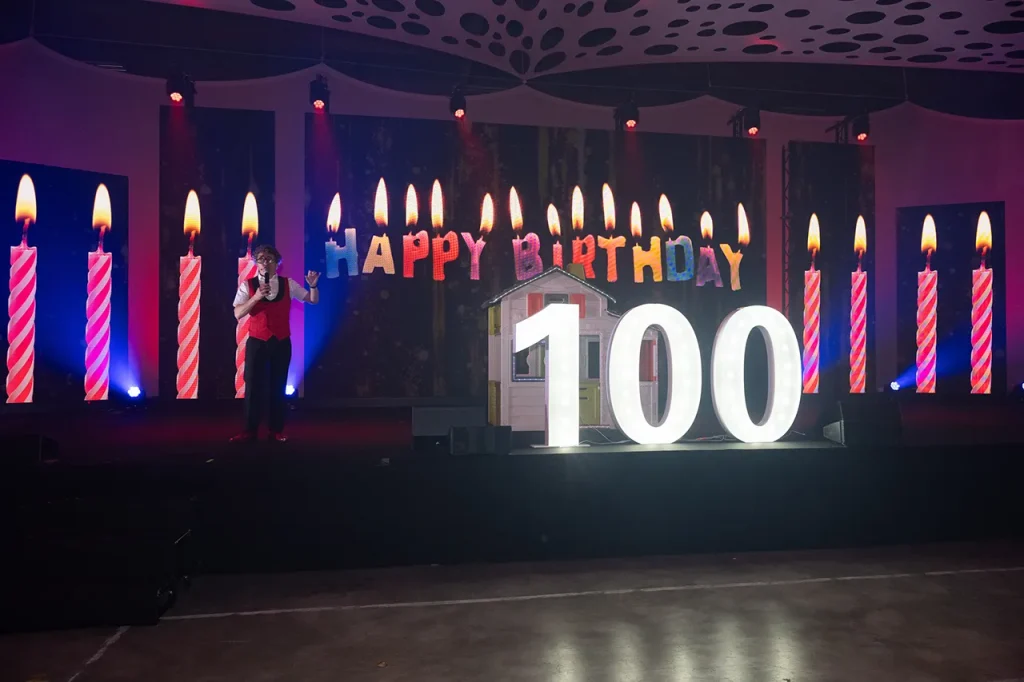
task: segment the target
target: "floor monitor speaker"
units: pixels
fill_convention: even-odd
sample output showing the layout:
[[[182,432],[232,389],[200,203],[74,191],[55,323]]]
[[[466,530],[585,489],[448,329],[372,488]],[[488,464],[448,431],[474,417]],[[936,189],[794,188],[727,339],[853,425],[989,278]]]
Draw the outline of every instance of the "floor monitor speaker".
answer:
[[[823,434],[826,439],[847,446],[896,446],[902,443],[902,422],[900,409],[896,402],[881,396],[865,396],[861,400],[859,395],[838,401],[835,411],[825,425]]]

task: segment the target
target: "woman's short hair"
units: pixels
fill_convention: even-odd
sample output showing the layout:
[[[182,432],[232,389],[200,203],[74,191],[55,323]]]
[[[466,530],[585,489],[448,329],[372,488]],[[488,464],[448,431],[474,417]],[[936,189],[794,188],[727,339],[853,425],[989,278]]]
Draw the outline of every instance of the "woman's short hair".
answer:
[[[263,256],[269,256],[275,259],[275,262],[279,264],[281,261],[281,254],[276,248],[270,245],[260,245],[255,251],[253,255],[254,259],[258,260]]]

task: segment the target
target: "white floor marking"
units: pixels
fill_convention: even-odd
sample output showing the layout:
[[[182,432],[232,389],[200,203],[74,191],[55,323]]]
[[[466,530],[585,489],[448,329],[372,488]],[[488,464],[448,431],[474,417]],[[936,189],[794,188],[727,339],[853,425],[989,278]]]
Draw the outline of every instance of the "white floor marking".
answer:
[[[946,570],[917,573],[901,573],[866,575],[723,583],[701,583],[685,585],[598,590],[459,599],[348,605],[336,605],[176,615],[162,617],[162,621],[178,621],[212,619],[240,616],[258,616],[326,612],[338,612],[381,609],[414,608],[520,602],[598,596],[608,596],[665,592],[703,591],[774,586],[787,586],[835,582],[898,579],[926,577],[1017,572],[1024,571],[1024,565],[1014,567]]]
[[[87,667],[96,662],[105,654],[107,650],[117,642],[129,628],[129,626],[121,626],[109,637],[108,637],[94,655],[85,662],[80,670],[74,673],[68,680],[68,682],[73,682],[83,674]]]

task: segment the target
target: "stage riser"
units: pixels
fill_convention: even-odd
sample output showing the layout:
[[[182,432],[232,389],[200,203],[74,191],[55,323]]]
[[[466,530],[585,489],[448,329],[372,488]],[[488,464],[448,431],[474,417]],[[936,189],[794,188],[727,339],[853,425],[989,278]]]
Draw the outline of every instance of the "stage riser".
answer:
[[[203,501],[204,526],[198,531],[209,569],[232,571],[569,558],[602,556],[786,549],[948,541],[1024,535],[1024,522],[1015,483],[1024,475],[1024,459],[1009,452],[852,451],[848,449],[786,452],[652,453],[440,459],[364,471],[292,471],[288,486],[254,472],[242,477],[226,474],[215,487],[230,492],[230,505],[211,492]]]

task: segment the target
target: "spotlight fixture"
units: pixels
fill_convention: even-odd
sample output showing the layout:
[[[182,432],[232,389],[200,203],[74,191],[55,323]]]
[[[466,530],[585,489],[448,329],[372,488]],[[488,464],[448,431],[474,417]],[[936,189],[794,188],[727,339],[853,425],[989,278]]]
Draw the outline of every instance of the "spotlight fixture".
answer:
[[[460,88],[456,87],[451,96],[449,101],[450,111],[454,118],[458,120],[463,120],[466,116],[468,109],[467,101]]]
[[[741,137],[745,134],[750,137],[755,137],[759,134],[761,127],[760,110],[755,108],[742,108],[733,117],[729,119],[728,125],[732,126],[733,137]]]
[[[852,131],[855,138],[858,142],[865,142],[869,138],[870,132],[870,122],[868,114],[862,114],[853,118],[851,122]]]
[[[181,73],[167,79],[166,84],[166,92],[172,103],[176,105],[182,105],[188,107],[192,107],[195,101],[196,89],[194,81],[187,74]]]
[[[639,107],[635,103],[634,99],[631,95],[627,101],[615,109],[614,118],[616,130],[620,131],[624,129],[630,130],[634,130],[639,123],[640,117]]]
[[[316,112],[330,113],[330,91],[325,77],[321,75],[317,75],[310,83],[309,88],[309,103]]]
[[[293,384],[288,384],[285,389],[285,392],[287,396],[294,396],[296,390]]]
[[[870,135],[870,119],[867,113],[848,116],[827,129],[826,132],[834,132],[835,136],[835,142],[838,144],[845,144],[849,143],[851,130],[856,141],[863,143],[867,141]]]
[[[894,380],[895,381],[890,382],[889,388],[894,392],[899,391],[901,387],[900,383],[898,381]]]
[[[136,399],[140,398],[142,394],[141,389],[137,386],[130,386],[126,392],[128,397],[132,399]]]

